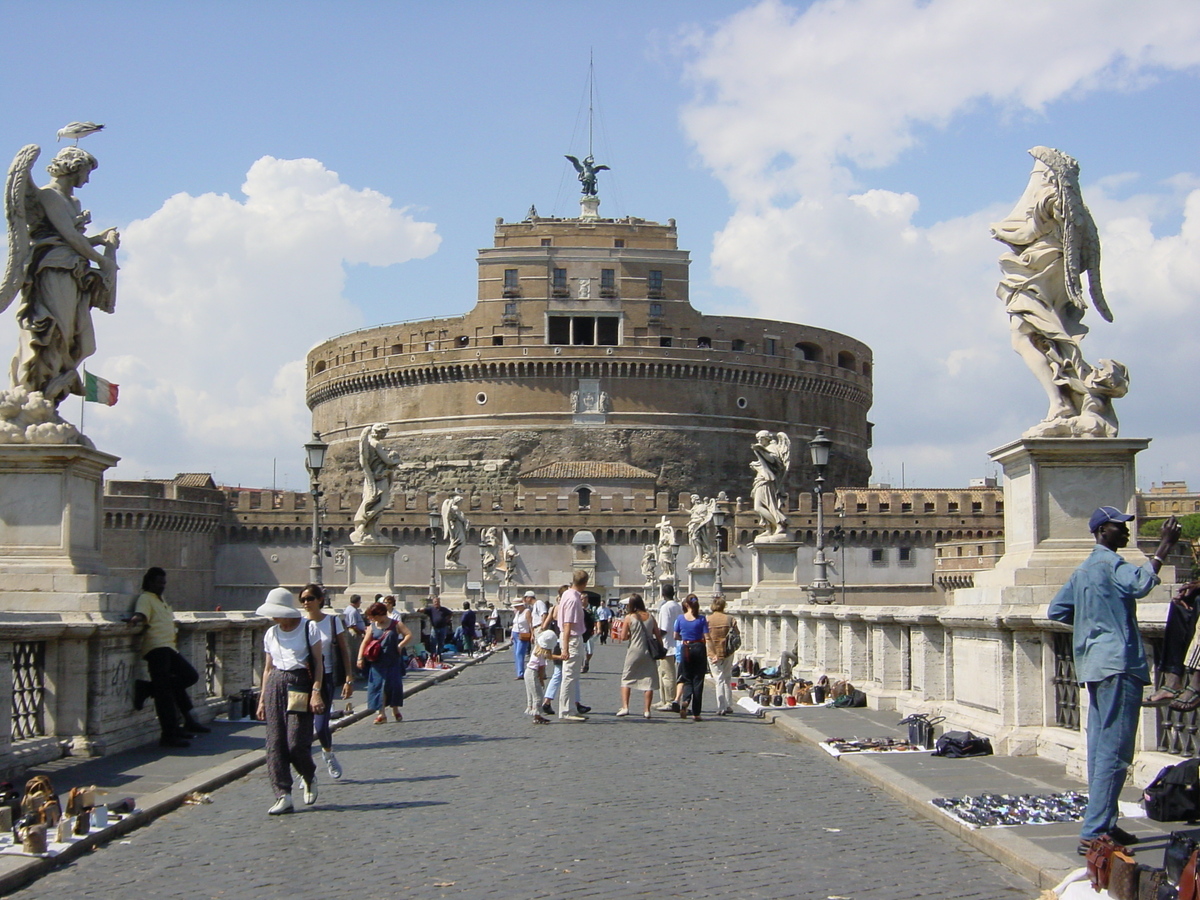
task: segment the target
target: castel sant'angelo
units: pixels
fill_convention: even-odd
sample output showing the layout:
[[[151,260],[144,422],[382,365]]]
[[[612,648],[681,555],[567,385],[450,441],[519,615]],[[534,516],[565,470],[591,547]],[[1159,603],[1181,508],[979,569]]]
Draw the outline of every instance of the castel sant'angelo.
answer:
[[[621,481],[677,496],[680,492],[749,496],[751,448],[756,431],[787,432],[801,451],[793,454],[792,484],[809,485],[811,474],[803,445],[821,426],[834,443],[827,479],[835,485],[865,485],[870,473],[871,348],[847,335],[801,324],[745,317],[704,315],[689,303],[689,252],[678,247],[675,223],[598,216],[599,197],[584,196],[579,218],[542,218],[533,210],[520,222],[495,221],[493,246],[478,251],[478,301],[468,313],[361,329],[329,339],[308,352],[307,397],[315,429],[331,445],[323,482],[327,491],[352,492],[360,487],[357,441],[364,425],[386,423],[389,443],[404,460],[396,488],[415,492],[518,492],[529,478],[569,493],[594,489],[592,482]]]

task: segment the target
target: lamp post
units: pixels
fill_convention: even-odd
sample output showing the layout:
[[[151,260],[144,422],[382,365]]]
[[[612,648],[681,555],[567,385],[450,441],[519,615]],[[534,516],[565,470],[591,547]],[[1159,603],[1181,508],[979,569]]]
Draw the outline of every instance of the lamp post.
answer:
[[[431,576],[429,598],[440,596],[437,579],[436,550],[438,542],[438,534],[442,527],[442,518],[439,512],[435,510],[429,513],[431,557]]]
[[[715,549],[716,553],[716,569],[713,590],[713,598],[723,597],[724,593],[722,575],[722,535],[726,514],[724,508],[719,503],[714,508],[713,520],[716,531]]]
[[[313,514],[312,523],[312,555],[310,565],[310,583],[321,585],[323,577],[320,512],[320,501],[323,494],[320,489],[319,476],[323,467],[328,446],[321,438],[318,432],[314,432],[312,440],[305,444],[306,466],[310,475]]]
[[[827,604],[833,601],[835,594],[827,576],[828,561],[824,552],[823,489],[824,478],[823,473],[828,463],[830,449],[832,442],[825,434],[823,429],[818,428],[817,434],[809,443],[810,457],[817,474],[815,482],[815,497],[817,512],[816,545],[814,560],[814,578],[808,589],[810,603]]]

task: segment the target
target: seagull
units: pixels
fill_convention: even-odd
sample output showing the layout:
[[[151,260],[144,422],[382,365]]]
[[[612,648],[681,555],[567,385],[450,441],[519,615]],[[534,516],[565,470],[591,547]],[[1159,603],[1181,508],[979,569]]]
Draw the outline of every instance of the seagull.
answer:
[[[104,129],[105,125],[92,122],[71,122],[57,132],[57,137],[60,142],[63,138],[74,139],[76,147],[81,138],[100,131]]]

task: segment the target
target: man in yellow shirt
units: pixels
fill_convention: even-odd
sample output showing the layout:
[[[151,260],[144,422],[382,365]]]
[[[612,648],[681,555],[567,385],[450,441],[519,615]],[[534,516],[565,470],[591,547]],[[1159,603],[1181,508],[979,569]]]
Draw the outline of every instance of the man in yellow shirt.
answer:
[[[189,746],[188,737],[212,730],[194,720],[191,712],[193,705],[187,690],[199,680],[197,672],[178,652],[176,646],[176,627],[172,609],[161,597],[166,584],[166,573],[162,568],[153,567],[146,571],[130,624],[147,626],[141,637],[140,654],[147,664],[150,678],[150,693],[153,698],[162,733],[159,746],[170,748],[185,748]]]

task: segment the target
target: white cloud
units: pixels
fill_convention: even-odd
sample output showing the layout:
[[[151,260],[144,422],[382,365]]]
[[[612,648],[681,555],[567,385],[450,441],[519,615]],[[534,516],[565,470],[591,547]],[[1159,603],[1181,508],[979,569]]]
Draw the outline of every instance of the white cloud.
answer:
[[[1046,402],[1032,377],[1009,348],[1006,317],[995,292],[999,245],[988,238],[987,224],[1005,215],[1025,185],[1018,181],[985,209],[931,225],[914,224],[920,197],[870,184],[874,168],[893,164],[929,130],[992,106],[1001,115],[1033,110],[1099,90],[1138,90],[1163,71],[1200,65],[1200,8],[1191,3],[1064,0],[1055,3],[867,0],[816,3],[801,11],[770,0],[735,15],[709,34],[693,38],[690,71],[697,93],[682,118],[703,162],[721,179],[737,208],[713,242],[714,280],[744,293],[755,313],[849,332],[874,347],[876,475],[908,461],[908,482],[940,483],[985,473],[987,450],[1011,439],[1038,420]],[[1166,366],[1196,359],[1192,325],[1200,308],[1200,197],[1195,176],[1185,172],[1155,190],[1116,200],[1138,177],[1124,172],[1090,184],[1084,159],[1084,192],[1102,231],[1106,288],[1119,328],[1089,315],[1092,332],[1083,345],[1087,358],[1116,357],[1131,367],[1133,389],[1118,409],[1125,434],[1199,435],[1189,388],[1170,379]],[[1175,221],[1183,221],[1177,235],[1162,232]]]
[[[418,221],[379,192],[351,188],[317,160],[261,158],[250,167],[239,198],[216,194],[174,195],[152,215],[123,229],[118,305],[115,315],[96,314],[99,348],[88,369],[120,385],[120,403],[111,409],[89,406],[85,429],[100,448],[124,457],[116,477],[168,476],[177,471],[216,471],[218,477],[269,485],[274,456],[298,471],[302,444],[311,433],[304,398],[304,351],[315,342],[362,325],[360,310],[342,296],[346,264],[392,265],[435,253],[440,241],[433,224]],[[61,411],[71,419],[79,413],[73,399]]]

